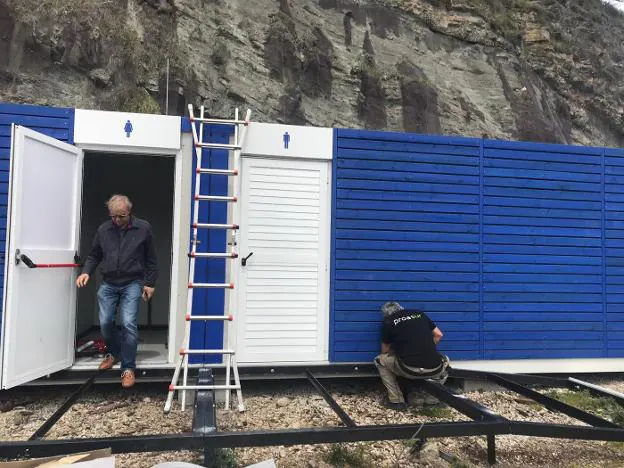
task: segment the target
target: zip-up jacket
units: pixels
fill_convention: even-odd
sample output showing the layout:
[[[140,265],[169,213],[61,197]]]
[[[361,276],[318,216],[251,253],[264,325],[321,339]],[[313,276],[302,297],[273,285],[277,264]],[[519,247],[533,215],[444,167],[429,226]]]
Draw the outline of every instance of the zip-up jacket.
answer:
[[[138,218],[132,217],[127,227],[123,229],[118,228],[112,221],[103,222],[98,228],[93,240],[91,251],[84,264],[83,272],[91,275],[98,265],[102,263],[101,271],[105,282],[115,285],[124,285],[139,279],[145,286],[154,287],[158,276],[158,268],[151,226],[148,222]]]

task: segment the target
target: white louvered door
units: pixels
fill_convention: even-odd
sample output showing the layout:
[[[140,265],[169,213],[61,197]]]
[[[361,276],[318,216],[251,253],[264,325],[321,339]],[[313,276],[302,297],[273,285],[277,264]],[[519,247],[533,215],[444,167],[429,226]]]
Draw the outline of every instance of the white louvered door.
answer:
[[[252,253],[240,271],[237,349],[240,363],[317,362],[327,361],[329,230],[329,162],[282,159],[243,158],[242,176],[241,211],[240,261]]]

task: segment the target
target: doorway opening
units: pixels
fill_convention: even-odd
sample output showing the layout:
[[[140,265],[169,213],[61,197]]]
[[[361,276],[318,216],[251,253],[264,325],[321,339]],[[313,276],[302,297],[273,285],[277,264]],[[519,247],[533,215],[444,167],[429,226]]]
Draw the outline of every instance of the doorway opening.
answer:
[[[150,308],[145,301],[141,300],[137,323],[139,330],[138,337],[137,366],[153,364],[163,364],[168,362],[168,336],[170,321],[170,292],[171,288],[174,197],[175,156],[145,155],[85,151],[84,156],[82,199],[80,229],[80,254],[83,260],[88,256],[94,235],[99,225],[107,220],[108,212],[105,204],[112,194],[125,194],[133,201],[133,215],[149,222],[152,226],[158,262],[159,276]],[[76,350],[94,341],[92,345],[76,353],[74,367],[96,367],[103,357],[96,346],[101,338],[98,313],[97,291],[102,281],[99,266],[94,276],[86,287],[79,290],[77,300],[76,327]]]

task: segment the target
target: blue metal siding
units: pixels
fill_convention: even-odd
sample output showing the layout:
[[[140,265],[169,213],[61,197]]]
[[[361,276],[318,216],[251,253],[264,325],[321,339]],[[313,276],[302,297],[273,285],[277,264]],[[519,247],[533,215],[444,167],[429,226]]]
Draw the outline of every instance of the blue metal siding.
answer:
[[[332,346],[330,356],[331,361],[370,361],[379,350],[380,306],[387,300],[398,300],[407,307],[423,307],[447,334],[441,349],[454,358],[475,359],[479,357],[480,245],[479,217],[480,213],[480,141],[476,139],[429,137],[416,135],[349,130],[336,130],[336,138],[334,200],[335,212],[333,235],[332,323],[330,329]]]
[[[605,319],[606,335],[605,339],[608,357],[624,357],[624,184],[624,150],[616,149],[609,149],[605,151],[604,162],[605,184],[604,237],[605,241],[606,309]]]
[[[337,130],[334,166],[334,210],[332,234],[332,259],[330,360],[335,362],[370,361],[379,351],[380,306],[387,300],[398,300],[406,306],[424,308],[446,334],[440,348],[453,359],[501,359],[611,357],[624,355],[624,215],[624,188],[624,151],[620,150],[347,130]]]
[[[507,142],[484,141],[483,172],[484,197],[483,206],[483,354],[482,359],[602,357],[606,355],[603,290],[604,277],[603,260],[603,150],[599,149]]]
[[[0,298],[3,294],[6,239],[8,192],[9,172],[11,139],[11,124],[15,123],[29,128],[38,132],[68,143],[73,144],[74,109],[0,103],[0,250],[3,254],[0,257]]]

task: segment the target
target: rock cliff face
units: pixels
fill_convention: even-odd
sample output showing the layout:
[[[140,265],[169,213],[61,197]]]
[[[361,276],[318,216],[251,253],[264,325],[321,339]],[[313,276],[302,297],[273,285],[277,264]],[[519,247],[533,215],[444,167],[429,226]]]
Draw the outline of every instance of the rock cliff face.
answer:
[[[434,134],[482,136],[532,141],[619,146],[624,138],[624,72],[623,65],[624,16],[598,0],[117,0],[0,0],[0,101],[177,114],[184,114],[188,103],[203,104],[213,116],[231,116],[234,107],[251,108],[255,121],[394,130]]]

